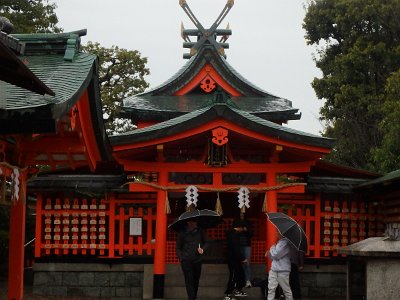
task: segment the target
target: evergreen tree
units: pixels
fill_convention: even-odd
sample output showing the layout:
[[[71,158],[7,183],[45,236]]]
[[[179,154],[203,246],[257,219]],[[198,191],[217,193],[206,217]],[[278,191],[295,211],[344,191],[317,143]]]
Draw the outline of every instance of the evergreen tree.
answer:
[[[100,86],[103,109],[103,117],[105,121],[105,125],[108,133],[118,133],[133,129],[133,125],[128,120],[124,120],[118,117],[122,106],[122,100],[127,97],[144,91],[149,86],[144,77],[149,74],[149,70],[146,68],[147,58],[141,56],[140,52],[136,51],[128,50],[114,46],[107,48],[103,47],[98,43],[89,42],[83,49],[87,52],[97,54],[100,60],[99,77]]]
[[[13,33],[36,33],[38,32],[55,33],[63,31],[55,25],[59,22],[55,12],[57,5],[46,0],[0,0],[0,15],[9,19],[14,26]]]
[[[400,1],[396,0],[311,0],[308,4],[303,26],[306,31],[306,37],[308,44],[316,46],[317,50],[315,57],[316,65],[322,72],[322,78],[315,78],[312,84],[318,98],[326,101],[321,109],[321,118],[326,124],[324,135],[336,139],[337,143],[328,160],[343,164],[353,167],[379,171],[388,171],[377,164],[377,157],[390,156],[390,153],[383,153],[389,147],[382,147],[389,124],[384,124],[382,120],[393,121],[386,115],[399,107],[395,105],[388,109],[388,90],[387,86],[389,77],[395,72],[399,71],[400,63]],[[400,168],[398,164],[390,168]],[[391,98],[395,102],[400,100]]]

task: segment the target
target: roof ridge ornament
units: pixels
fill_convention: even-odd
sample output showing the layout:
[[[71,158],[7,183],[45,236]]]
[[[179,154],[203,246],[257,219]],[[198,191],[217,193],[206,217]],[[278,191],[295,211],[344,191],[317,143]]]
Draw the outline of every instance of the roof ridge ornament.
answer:
[[[220,55],[226,58],[225,51],[224,49],[229,49],[229,44],[225,42],[233,32],[229,29],[229,23],[226,29],[218,29],[219,26],[234,5],[234,0],[227,0],[225,6],[220,14],[212,25],[209,29],[205,29],[193,13],[185,0],[179,0],[180,5],[193,23],[198,29],[185,29],[182,22],[181,27],[181,35],[184,41],[183,46],[185,48],[190,48],[190,52],[183,55],[183,58],[189,59],[197,53],[199,49],[205,45],[212,44]],[[197,41],[193,43],[190,39],[190,36],[197,36]],[[221,36],[220,42],[217,42],[217,36]]]

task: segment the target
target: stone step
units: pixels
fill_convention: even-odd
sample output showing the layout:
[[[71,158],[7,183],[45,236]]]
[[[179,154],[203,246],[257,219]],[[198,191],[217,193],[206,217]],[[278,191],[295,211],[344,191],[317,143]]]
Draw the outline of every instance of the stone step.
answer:
[[[198,292],[198,299],[223,299],[224,296],[225,286],[215,287],[204,287],[200,286]],[[165,299],[187,299],[186,295],[186,291],[185,287],[169,287],[165,289],[164,294]],[[243,299],[247,300],[254,299],[259,299],[257,300],[263,299],[261,290],[258,288],[247,288],[246,291],[248,295],[247,297],[237,297],[237,299]]]
[[[207,299],[211,300],[216,299],[223,299],[229,274],[228,268],[226,264],[203,264],[202,268],[202,272],[199,284],[198,300]],[[183,274],[180,265],[167,265],[166,269],[165,286],[164,295],[165,299],[172,299],[176,300],[183,299],[187,299]],[[248,295],[247,297],[237,297],[237,299],[254,300],[264,299],[260,287],[245,288]],[[252,268],[252,278],[256,277],[263,278],[265,277],[265,266],[261,265],[254,265]]]

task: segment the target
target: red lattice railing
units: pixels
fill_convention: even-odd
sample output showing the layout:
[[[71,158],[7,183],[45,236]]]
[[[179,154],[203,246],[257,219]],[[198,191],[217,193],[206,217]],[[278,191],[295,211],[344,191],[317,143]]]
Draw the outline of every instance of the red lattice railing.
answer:
[[[155,193],[144,193],[135,195],[128,199],[80,198],[63,198],[39,195],[37,202],[35,257],[54,255],[86,255],[107,257],[111,258],[127,256],[153,256],[155,252],[155,238],[156,218]],[[372,236],[383,236],[384,226],[382,219],[382,215],[377,206],[366,202],[334,197],[327,199],[312,198],[304,199],[295,198],[278,199],[278,210],[287,214],[295,219],[304,229],[308,238],[309,249],[307,256],[313,258],[319,258],[337,256],[339,247],[348,245]],[[264,214],[260,212],[258,217],[250,218],[253,230],[251,263],[261,264],[265,263],[266,218]],[[209,258],[218,261],[223,261],[224,255],[226,232],[232,226],[233,218],[224,218],[224,222],[216,227],[208,230],[207,234],[210,239]],[[178,263],[175,251],[176,232],[167,230],[166,263]],[[141,227],[139,235],[132,235],[129,231],[130,218],[139,219]]]

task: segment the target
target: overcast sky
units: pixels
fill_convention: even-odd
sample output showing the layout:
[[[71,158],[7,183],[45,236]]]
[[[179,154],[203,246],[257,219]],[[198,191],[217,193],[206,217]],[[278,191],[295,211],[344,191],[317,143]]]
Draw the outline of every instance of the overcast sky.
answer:
[[[226,50],[228,63],[247,79],[267,92],[292,101],[293,107],[298,108],[302,115],[301,121],[289,121],[288,127],[311,133],[318,134],[323,129],[318,119],[320,106],[324,103],[317,99],[311,85],[313,77],[320,77],[320,73],[312,59],[314,48],[306,45],[302,24],[305,13],[304,4],[306,0],[235,0],[235,4],[219,28],[225,28],[228,22],[233,33],[229,39],[230,49]],[[54,0],[58,7],[56,11],[60,26],[67,32],[85,28],[89,31],[82,40],[84,44],[90,41],[97,42],[106,47],[114,45],[131,50],[139,50],[143,56],[148,58],[148,64],[151,74],[147,79],[152,88],[170,78],[186,62],[181,56],[189,49],[183,49],[180,34],[181,20],[187,29],[194,29],[195,27],[179,5],[180,0]],[[224,7],[226,0],[186,0],[189,6],[204,27],[210,27]]]

